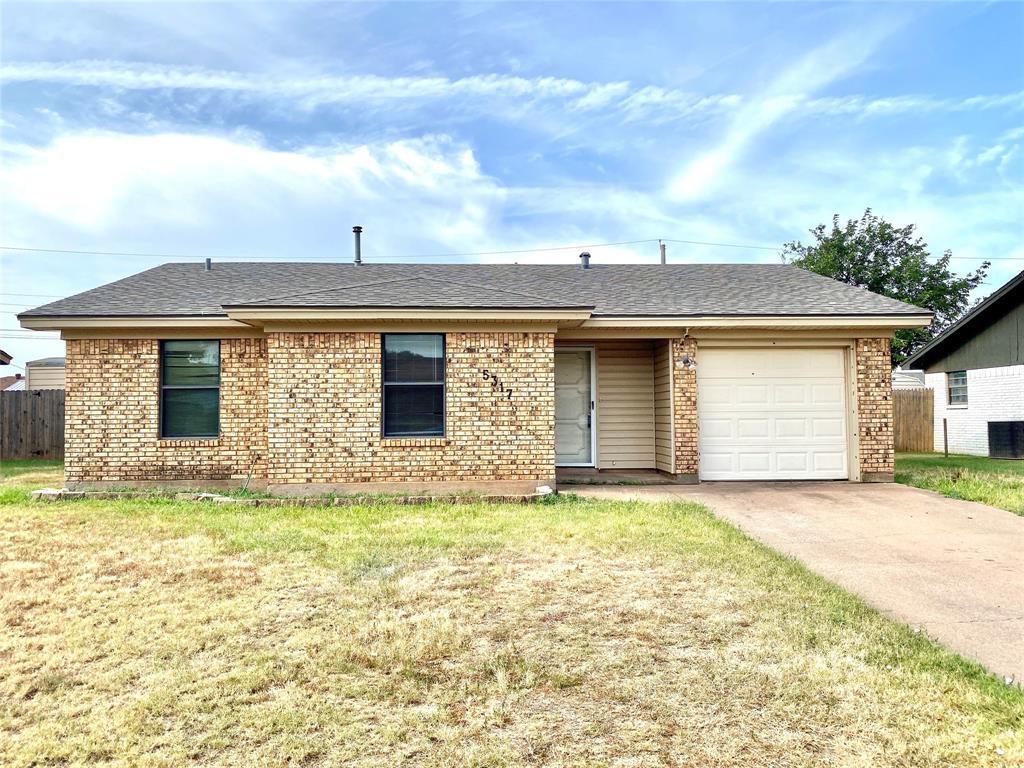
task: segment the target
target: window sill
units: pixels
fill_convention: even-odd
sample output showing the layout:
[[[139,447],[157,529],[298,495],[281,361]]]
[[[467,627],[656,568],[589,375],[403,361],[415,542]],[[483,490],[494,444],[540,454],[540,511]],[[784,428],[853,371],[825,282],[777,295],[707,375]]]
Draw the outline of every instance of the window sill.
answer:
[[[215,444],[221,440],[221,435],[204,437],[200,436],[190,437],[178,437],[168,438],[162,437],[158,439],[158,447],[189,447],[197,444],[204,445]]]
[[[450,445],[450,440],[445,437],[422,437],[408,436],[406,437],[381,437],[381,445],[389,447],[443,447]]]
[[[969,404],[957,404],[955,405],[947,405],[946,408],[948,410],[966,410],[969,408]]]

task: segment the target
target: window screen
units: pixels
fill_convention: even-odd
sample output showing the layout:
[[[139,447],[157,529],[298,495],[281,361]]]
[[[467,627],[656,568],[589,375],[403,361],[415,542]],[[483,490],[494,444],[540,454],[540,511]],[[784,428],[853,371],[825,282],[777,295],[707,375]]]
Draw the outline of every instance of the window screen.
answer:
[[[160,433],[163,438],[213,437],[219,436],[219,406],[220,346],[217,340],[161,341],[161,416]]]
[[[384,334],[382,338],[383,372],[383,436],[390,437],[444,436],[444,400],[445,350],[443,334]]]
[[[948,392],[948,405],[968,405],[968,388],[966,371],[947,372]]]

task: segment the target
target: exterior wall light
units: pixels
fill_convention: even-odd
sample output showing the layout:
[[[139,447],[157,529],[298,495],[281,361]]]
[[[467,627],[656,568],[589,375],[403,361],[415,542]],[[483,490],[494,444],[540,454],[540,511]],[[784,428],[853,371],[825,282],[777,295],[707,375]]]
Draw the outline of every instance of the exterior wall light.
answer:
[[[696,362],[687,354],[685,354],[677,360],[676,364],[678,368],[686,368],[691,371],[696,370]]]

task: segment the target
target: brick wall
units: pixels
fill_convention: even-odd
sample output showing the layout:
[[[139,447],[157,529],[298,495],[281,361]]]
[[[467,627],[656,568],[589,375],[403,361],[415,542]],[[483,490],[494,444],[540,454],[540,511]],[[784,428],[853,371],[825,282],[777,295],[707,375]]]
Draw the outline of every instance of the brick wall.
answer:
[[[988,421],[1024,421],[1024,365],[967,370],[968,390],[968,403],[966,407],[948,405],[948,391],[947,374],[943,372],[926,374],[926,386],[932,389],[934,394],[934,450],[943,451],[943,418],[947,421],[949,450],[953,453],[987,456],[989,452]]]
[[[891,381],[890,341],[885,338],[856,339],[855,349],[856,359],[856,383],[860,469],[864,480],[891,480],[894,467],[893,407]]]
[[[694,338],[672,339],[671,346],[670,363],[672,374],[672,390],[674,414],[675,448],[675,474],[688,479],[696,479],[698,472],[699,453],[698,440],[697,390],[697,371],[678,366],[677,361],[685,354],[697,361],[697,344]]]
[[[67,483],[157,481],[176,480],[202,482],[242,480],[248,473],[254,457],[259,456],[252,474],[258,480],[266,477],[266,342],[262,339],[225,339],[221,341],[220,437],[216,439],[166,440],[159,439],[159,341],[151,339],[68,340],[66,355],[67,376],[65,474]]]
[[[446,334],[446,432],[443,438],[386,439],[381,436],[381,336],[376,333],[269,333],[269,483],[274,484],[330,484],[408,481],[550,481],[554,475],[554,335],[550,333],[457,333]],[[496,375],[501,383],[501,392],[492,385]]]
[[[241,482],[257,456],[252,478],[277,486],[412,481],[550,481],[554,475],[554,335],[550,333],[447,333],[446,432],[444,438],[388,439],[381,437],[381,334],[361,333],[270,333],[267,339],[224,339],[221,350],[221,438],[210,440],[159,440],[159,342],[151,339],[72,340],[67,343],[66,482],[132,483],[142,481]],[[856,388],[860,469],[866,479],[887,479],[893,471],[892,399],[888,339],[856,340]],[[674,365],[682,355],[699,356],[694,339],[675,339],[670,342],[676,473],[682,478],[696,478],[699,462],[696,372]],[[493,385],[495,375],[503,384],[499,393]]]

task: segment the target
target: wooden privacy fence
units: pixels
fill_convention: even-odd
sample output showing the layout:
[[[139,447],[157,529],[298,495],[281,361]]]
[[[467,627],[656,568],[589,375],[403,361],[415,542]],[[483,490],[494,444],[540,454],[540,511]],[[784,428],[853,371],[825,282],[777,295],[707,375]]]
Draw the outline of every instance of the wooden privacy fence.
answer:
[[[65,390],[47,390],[5,391],[0,393],[0,459],[62,459],[64,454]]]
[[[934,399],[933,389],[914,389],[894,390],[894,432],[895,450],[899,452],[930,452],[934,451],[933,420]]]

